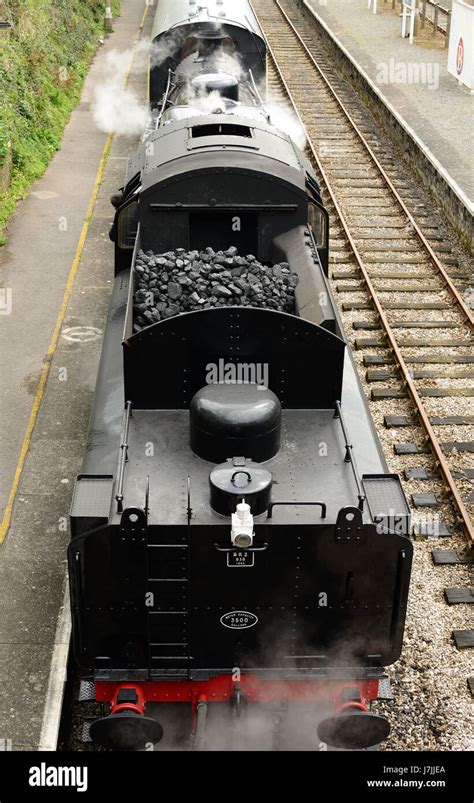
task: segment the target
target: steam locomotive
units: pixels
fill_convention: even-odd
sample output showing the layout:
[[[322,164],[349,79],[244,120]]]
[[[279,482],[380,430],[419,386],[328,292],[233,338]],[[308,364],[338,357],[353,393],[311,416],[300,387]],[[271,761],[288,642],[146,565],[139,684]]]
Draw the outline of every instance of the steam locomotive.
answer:
[[[367,749],[382,742],[391,730],[388,721],[369,710],[384,686],[384,667],[396,661],[401,651],[411,565],[410,514],[398,475],[389,473],[344,336],[328,282],[329,220],[311,164],[286,133],[275,126],[265,105],[266,43],[252,8],[246,1],[210,0],[204,8],[193,0],[159,0],[154,26],[150,70],[150,125],[128,168],[114,223],[116,276],[105,334],[84,464],[72,500],[69,562],[75,659],[90,680],[91,698],[105,705],[105,715],[92,723],[89,736],[96,745],[121,751],[169,746],[168,712],[177,710],[192,749],[209,749],[211,729],[217,717],[243,728],[256,711],[284,717],[303,707],[312,721],[312,739],[336,749]],[[166,254],[177,249],[220,252],[230,246],[269,265],[284,261],[298,277],[294,313],[236,305],[186,312],[140,328],[134,325],[138,254]],[[209,366],[221,366],[265,366],[266,383],[258,383],[250,372],[246,381],[208,381]]]

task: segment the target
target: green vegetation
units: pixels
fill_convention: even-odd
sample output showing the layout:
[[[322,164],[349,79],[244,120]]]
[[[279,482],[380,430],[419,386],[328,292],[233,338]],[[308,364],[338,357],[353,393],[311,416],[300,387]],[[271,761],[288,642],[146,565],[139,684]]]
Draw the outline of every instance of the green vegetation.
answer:
[[[104,31],[105,3],[98,0],[0,0],[0,19],[13,21],[14,27],[11,31],[0,31],[0,245],[4,244],[4,226],[18,199],[23,197],[30,184],[42,175],[55,151],[59,149],[63,131],[73,109],[78,101],[90,61],[96,50],[99,38]],[[120,0],[113,0],[112,6],[115,17],[120,13]],[[10,186],[2,193],[2,180]],[[11,171],[11,180],[6,180]]]

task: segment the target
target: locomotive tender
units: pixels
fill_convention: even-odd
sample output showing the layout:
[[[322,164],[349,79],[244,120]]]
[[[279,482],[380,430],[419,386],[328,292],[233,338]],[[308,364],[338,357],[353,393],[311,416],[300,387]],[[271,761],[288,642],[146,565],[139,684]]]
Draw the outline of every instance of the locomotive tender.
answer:
[[[287,134],[275,127],[265,107],[266,43],[249,3],[215,0],[202,7],[193,0],[159,0],[153,32],[150,78],[151,119],[146,135],[130,164],[114,226],[116,275],[99,370],[85,461],[72,499],[69,559],[75,658],[93,679],[94,699],[108,705],[108,715],[94,722],[89,733],[96,744],[117,749],[139,749],[159,742],[163,733],[161,714],[174,702],[186,713],[195,748],[205,745],[205,728],[215,708],[243,716],[254,707],[305,705],[314,715],[320,739],[336,748],[365,749],[388,736],[389,722],[369,711],[387,667],[401,652],[412,555],[409,511],[398,476],[389,473],[341,327],[328,283],[328,218],[311,165]],[[163,254],[178,249],[223,251],[231,246],[268,264],[285,261],[300,279],[295,291],[295,314],[235,305],[178,314],[140,330],[133,321],[138,253]],[[209,368],[231,366],[235,380],[209,383]],[[267,382],[257,382],[259,367]]]

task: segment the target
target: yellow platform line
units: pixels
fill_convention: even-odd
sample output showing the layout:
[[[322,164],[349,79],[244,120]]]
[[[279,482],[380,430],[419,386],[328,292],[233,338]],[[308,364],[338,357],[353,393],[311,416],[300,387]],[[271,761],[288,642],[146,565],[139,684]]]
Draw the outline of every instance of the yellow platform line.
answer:
[[[143,31],[148,12],[149,12],[150,4],[149,2],[145,2],[145,7],[139,28],[141,34],[142,30]]]
[[[57,317],[52,337],[44,363],[25,434],[23,439],[19,457],[0,528],[0,545],[4,542],[11,523],[13,508],[27,456],[43,398],[53,359],[57,349],[60,337],[88,234],[91,220],[113,140],[113,135],[109,134],[104,145],[100,163],[87,209],[78,244],[68,278],[59,313]],[[136,49],[136,45],[132,52],[132,57],[125,78],[125,87],[129,80]],[[145,22],[150,6],[146,3],[144,12],[140,25],[140,35],[143,30]]]

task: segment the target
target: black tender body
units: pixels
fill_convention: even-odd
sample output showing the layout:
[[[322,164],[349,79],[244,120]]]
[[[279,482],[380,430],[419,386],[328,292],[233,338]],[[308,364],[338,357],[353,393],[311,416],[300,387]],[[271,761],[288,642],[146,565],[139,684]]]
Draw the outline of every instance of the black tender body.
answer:
[[[232,308],[193,313],[165,321],[121,343],[120,332],[126,315],[127,275],[118,276],[108,324],[84,472],[77,481],[72,510],[73,539],[70,554],[77,659],[86,667],[119,672],[122,679],[194,677],[229,670],[234,666],[302,670],[348,666],[381,667],[395,661],[401,649],[411,558],[407,508],[398,478],[386,470],[349,355],[340,337],[304,319],[268,311]],[[282,404],[282,442],[278,454],[264,464],[273,477],[272,502],[278,506],[256,519],[254,548],[240,557],[230,544],[230,520],[212,511],[209,478],[214,466],[191,452],[189,403],[205,383],[207,365],[221,361],[269,364],[270,387]],[[359,488],[350,462],[345,462],[346,444],[340,419],[334,418],[334,403],[340,398],[366,501],[363,513],[359,509]],[[259,624],[245,631],[222,627],[222,616],[231,611],[251,611]],[[143,604],[149,591],[157,602],[150,608]],[[228,458],[255,457],[249,453]]]
[[[69,551],[75,654],[79,663],[101,680],[133,681],[213,678],[237,667],[277,678],[375,677],[400,656],[412,555],[409,537],[409,513],[398,476],[389,474],[340,325],[328,282],[328,219],[312,167],[290,138],[272,125],[256,99],[253,108],[231,107],[223,114],[195,114],[187,119],[161,119],[129,165],[124,199],[116,220],[116,272],[83,471],[77,481],[71,510],[72,540]],[[242,254],[253,254],[263,263],[287,262],[299,277],[295,314],[236,306],[192,312],[164,320],[139,332],[134,331],[133,302],[138,251],[161,253],[177,249],[225,249],[234,244]],[[221,435],[230,452],[206,444],[206,459],[199,455],[200,434],[192,441],[190,411],[194,397],[205,388],[210,365],[266,365],[270,389],[282,407],[277,453],[262,462],[260,447],[238,429],[248,419],[227,385],[233,410]],[[210,474],[226,459],[244,484],[234,503],[259,489],[255,463],[271,475],[270,496],[255,520],[255,536],[251,549],[237,549],[231,543],[231,518],[212,508]],[[165,92],[167,72],[153,75],[153,86]],[[245,453],[233,453],[233,430],[245,445]],[[255,437],[266,435],[257,415]],[[235,218],[241,218],[241,231],[232,230]]]

